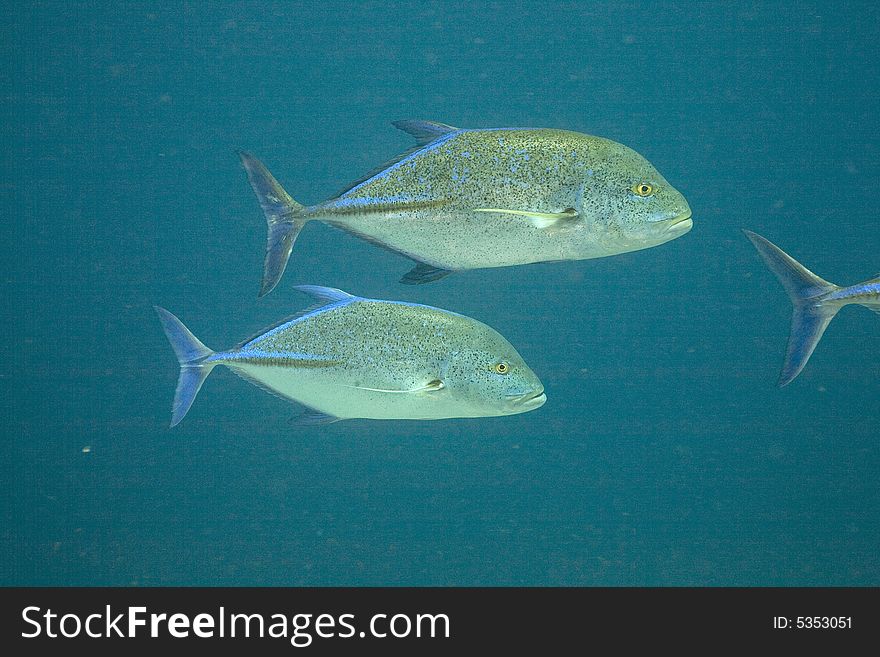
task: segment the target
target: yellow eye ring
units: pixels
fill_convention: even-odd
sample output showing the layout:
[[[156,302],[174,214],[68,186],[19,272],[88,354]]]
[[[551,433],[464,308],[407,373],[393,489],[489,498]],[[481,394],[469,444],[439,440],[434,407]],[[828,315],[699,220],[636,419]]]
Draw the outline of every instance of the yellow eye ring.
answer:
[[[634,185],[630,190],[637,195],[642,197],[646,197],[652,195],[654,191],[653,185],[645,182],[641,182]]]
[[[501,361],[503,362],[496,363],[493,367],[493,369],[497,374],[504,375],[508,374],[510,370],[510,366],[507,362]]]

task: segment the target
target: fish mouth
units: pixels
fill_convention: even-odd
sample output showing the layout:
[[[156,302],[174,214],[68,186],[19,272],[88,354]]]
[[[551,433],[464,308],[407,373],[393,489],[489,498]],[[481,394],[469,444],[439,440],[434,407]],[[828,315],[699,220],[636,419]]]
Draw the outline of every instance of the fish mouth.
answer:
[[[522,394],[516,394],[507,396],[513,406],[519,409],[528,410],[542,406],[546,401],[546,395],[543,389]]]
[[[693,225],[691,209],[688,210],[666,221],[665,233],[670,233],[683,234],[689,231]]]

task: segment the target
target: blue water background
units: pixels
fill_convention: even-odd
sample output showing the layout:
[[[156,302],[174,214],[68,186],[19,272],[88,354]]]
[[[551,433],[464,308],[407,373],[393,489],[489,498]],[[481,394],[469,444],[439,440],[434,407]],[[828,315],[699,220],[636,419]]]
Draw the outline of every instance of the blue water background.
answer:
[[[878,262],[880,10],[873,4],[792,2],[326,3],[16,3],[0,26],[2,274],[0,585],[880,585],[879,318],[862,308],[846,308],[834,322],[802,375],[786,389],[775,388],[791,315],[786,295],[739,230],[745,226],[770,238],[826,279],[849,284],[874,276]],[[397,282],[411,262],[321,224],[305,228],[277,291],[258,301],[265,225],[234,151],[244,147],[263,159],[297,201],[314,204],[412,143],[390,120],[419,117],[465,127],[535,126],[576,130],[620,140],[646,156],[689,200],[696,222],[690,234],[657,248],[604,259],[458,273],[430,286],[406,287]],[[548,403],[537,411],[505,418],[420,422],[349,421],[308,429],[291,424],[298,410],[218,368],[183,423],[168,429],[177,366],[151,305],[172,309],[209,347],[225,348],[309,303],[292,285],[329,284],[363,296],[408,300],[448,308],[487,322],[511,341],[547,385]]]

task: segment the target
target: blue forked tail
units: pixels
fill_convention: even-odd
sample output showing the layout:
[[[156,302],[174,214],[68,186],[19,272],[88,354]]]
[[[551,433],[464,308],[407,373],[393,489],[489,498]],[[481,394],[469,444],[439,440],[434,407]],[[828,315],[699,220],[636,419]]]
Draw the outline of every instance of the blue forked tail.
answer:
[[[263,210],[267,224],[267,244],[264,262],[264,270],[259,297],[268,294],[279,282],[285,269],[294,243],[306,220],[302,215],[303,206],[293,200],[263,164],[256,158],[247,152],[239,151],[239,155],[253,190]]]
[[[185,417],[202,385],[214,366],[215,362],[204,362],[215,353],[201,343],[184,325],[176,316],[161,307],[154,306],[165,333],[178,359],[181,368],[179,376],[172,409],[171,427],[175,426]]]
[[[810,271],[775,245],[761,236],[748,230],[744,231],[768,267],[776,276],[788,294],[793,306],[790,334],[785,359],[779,380],[779,387],[787,385],[801,372],[815,349],[830,322],[840,308],[838,304],[822,303],[825,297],[839,287],[823,279]]]

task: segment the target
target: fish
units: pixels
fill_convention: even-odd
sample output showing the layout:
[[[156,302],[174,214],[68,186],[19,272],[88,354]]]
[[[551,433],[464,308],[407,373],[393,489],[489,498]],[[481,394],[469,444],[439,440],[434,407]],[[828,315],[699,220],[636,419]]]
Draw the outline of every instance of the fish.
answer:
[[[180,371],[172,409],[171,427],[183,420],[208,375],[216,365],[223,365],[251,383],[279,397],[307,407],[297,421],[301,424],[323,424],[351,418],[427,420],[511,415],[537,409],[547,401],[543,384],[505,337],[487,325],[460,314],[420,304],[362,298],[334,288],[302,284],[296,288],[314,298],[318,303],[228,350],[216,352],[206,347],[168,310],[155,306],[165,333],[179,361]]]
[[[335,197],[308,207],[294,201],[261,161],[243,150],[238,154],[265,215],[268,233],[260,297],[270,292],[280,281],[296,238],[307,222],[320,221],[415,260],[415,265],[400,281],[407,284],[430,283],[457,271],[544,262],[598,258],[653,247],[686,234],[693,226],[692,212],[685,198],[640,153],[612,140],[567,130],[518,128],[462,129],[436,122],[409,120],[392,123],[415,138],[417,145],[351,183]]]
[[[793,311],[788,342],[784,361],[778,382],[779,388],[787,385],[801,373],[817,346],[829,324],[841,308],[847,305],[856,304],[866,307],[876,313],[880,313],[880,276],[854,285],[844,287],[833,284],[816,275],[767,239],[749,230],[743,230],[745,234],[752,243],[767,266],[775,275],[786,291],[793,305]]]

